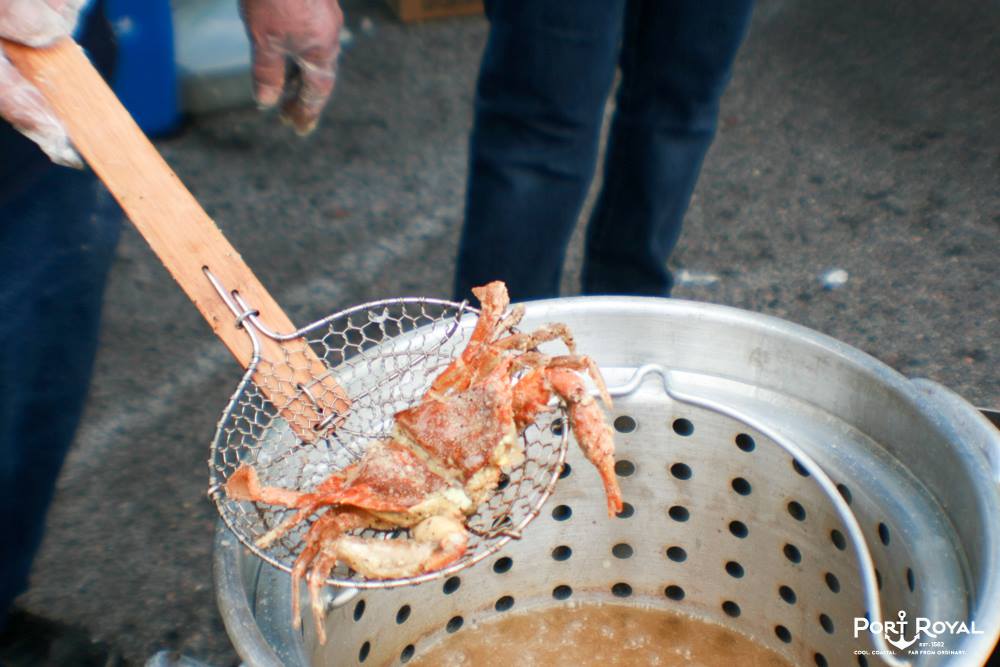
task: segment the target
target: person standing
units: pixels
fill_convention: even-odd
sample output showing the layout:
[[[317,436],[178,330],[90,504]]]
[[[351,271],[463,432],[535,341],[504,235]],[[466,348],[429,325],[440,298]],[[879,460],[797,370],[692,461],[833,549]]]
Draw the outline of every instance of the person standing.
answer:
[[[102,297],[120,231],[121,213],[105,189],[84,167],[66,132],[38,90],[22,77],[6,57],[0,44],[0,117],[8,122],[0,122],[0,536],[0,664],[63,664],[53,653],[61,634],[73,634],[74,660],[86,665],[95,648],[79,630],[20,611],[8,615],[15,597],[27,589],[32,561],[43,537],[45,519],[58,476],[82,412],[97,346]],[[242,0],[240,5],[254,49],[255,96],[263,108],[281,105],[282,115],[301,135],[312,131],[333,88],[343,15],[336,0]],[[73,34],[85,48],[99,70],[107,75],[114,61],[113,37],[100,0],[0,0],[0,38],[33,46],[45,46]],[[298,73],[292,84],[286,81],[286,64],[292,64]],[[96,664],[105,664],[103,656],[92,656]]]
[[[465,219],[460,241],[453,297],[466,299],[472,287],[498,278],[506,282],[514,300],[557,297],[565,253],[594,173],[605,106],[617,69],[621,76],[605,156],[603,186],[586,229],[582,287],[583,293],[669,296],[674,282],[666,262],[679,237],[683,219],[705,155],[714,137],[720,99],[752,12],[752,0],[484,0],[490,27],[476,90],[474,125],[471,136]]]
[[[64,130],[37,89],[20,76],[0,49],[0,115],[13,125],[0,123],[0,535],[0,627],[14,598],[27,588],[31,563],[42,539],[45,514],[52,498],[57,477],[81,415],[96,348],[103,289],[120,230],[120,212],[92,175],[85,171]],[[0,37],[34,46],[44,45],[73,33],[84,0],[0,0]],[[107,73],[114,58],[111,32],[99,8],[86,14],[77,37],[87,47],[98,68]]]

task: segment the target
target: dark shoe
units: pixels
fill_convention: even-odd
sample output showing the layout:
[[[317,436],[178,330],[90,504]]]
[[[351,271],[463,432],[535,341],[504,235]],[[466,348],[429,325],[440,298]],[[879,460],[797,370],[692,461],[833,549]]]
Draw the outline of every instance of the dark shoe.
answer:
[[[15,607],[9,614],[3,630],[0,634],[0,667],[126,667],[126,663],[113,648],[105,643],[92,640],[82,628],[44,618]]]

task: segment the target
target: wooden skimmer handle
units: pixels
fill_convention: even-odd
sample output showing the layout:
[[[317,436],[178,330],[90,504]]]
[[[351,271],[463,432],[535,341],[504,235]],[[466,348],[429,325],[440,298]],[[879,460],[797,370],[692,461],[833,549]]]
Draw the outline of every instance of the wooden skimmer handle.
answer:
[[[260,320],[274,332],[291,332],[296,328],[189,191],[183,185],[73,40],[65,39],[52,46],[38,49],[0,40],[3,50],[19,71],[39,88],[67,129],[74,146],[115,197],[120,206],[236,359],[246,369],[252,360],[252,345],[247,332],[235,326],[235,317],[204,274],[206,266],[229,292],[235,291],[252,308],[258,310]],[[254,379],[276,406],[284,406],[283,414],[299,436],[308,441],[314,438],[312,426],[333,408],[343,414],[348,407],[346,394],[329,378],[304,393],[298,388],[324,376],[325,365],[303,341],[280,342],[260,335],[262,364]]]

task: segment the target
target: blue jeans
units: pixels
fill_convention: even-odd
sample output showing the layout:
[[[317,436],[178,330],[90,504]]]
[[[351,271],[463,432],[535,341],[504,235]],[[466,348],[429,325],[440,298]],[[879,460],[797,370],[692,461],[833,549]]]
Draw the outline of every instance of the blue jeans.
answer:
[[[0,627],[13,598],[26,589],[31,563],[43,536],[45,515],[54,493],[56,480],[81,415],[96,348],[103,290],[120,229],[120,211],[92,174],[61,168],[51,168],[20,192],[0,198]]]
[[[622,71],[605,159],[603,187],[587,227],[582,289],[587,294],[669,295],[673,279],[665,263],[678,238],[703,159],[714,136],[720,98],[749,22],[753,0],[486,0],[490,31],[477,84],[474,126],[470,143],[469,183],[455,285],[455,298],[467,298],[471,287],[496,279],[504,280],[515,300],[557,296],[566,248],[594,173],[603,113],[617,67]]]

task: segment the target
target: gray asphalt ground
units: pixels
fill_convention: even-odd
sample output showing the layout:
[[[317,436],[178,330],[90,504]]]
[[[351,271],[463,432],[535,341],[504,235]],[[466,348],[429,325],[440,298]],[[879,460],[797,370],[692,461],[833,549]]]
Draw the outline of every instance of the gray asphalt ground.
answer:
[[[1000,284],[1000,3],[927,0],[761,0],[723,105],[719,136],[707,160],[673,267],[718,278],[709,284],[680,284],[674,296],[765,312],[817,329],[870,353],[908,376],[933,378],[977,405],[1000,408],[998,293]],[[448,296],[461,215],[473,85],[486,30],[482,19],[457,19],[403,27],[377,2],[351,2],[346,8],[357,39],[343,58],[336,97],[316,136],[301,142],[270,116],[248,108],[196,119],[178,136],[158,142],[165,156],[296,322],[305,323],[349,304],[397,295]],[[173,649],[220,666],[237,662],[215,608],[210,565],[215,509],[205,498],[207,445],[240,372],[131,227],[123,238],[107,298],[103,342],[86,417],[60,483],[45,542],[23,605],[42,615],[79,624],[138,664],[159,649]],[[569,258],[564,293],[577,291],[580,245],[575,242]],[[846,285],[824,290],[819,276],[835,267],[848,272]],[[373,32],[356,28],[365,15],[374,22]]]

